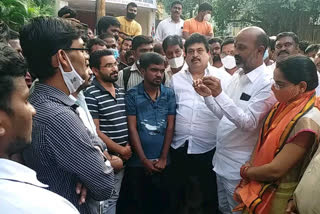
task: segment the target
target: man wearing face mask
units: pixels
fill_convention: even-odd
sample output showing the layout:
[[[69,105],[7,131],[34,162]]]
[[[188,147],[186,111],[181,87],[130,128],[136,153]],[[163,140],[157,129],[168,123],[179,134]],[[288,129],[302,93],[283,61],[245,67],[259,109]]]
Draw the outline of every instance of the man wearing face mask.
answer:
[[[177,35],[170,35],[163,41],[162,46],[164,51],[169,65],[167,68],[165,72],[166,77],[165,86],[169,86],[173,75],[179,72],[185,66],[183,65],[187,66],[184,59],[183,48],[183,43],[181,37]]]
[[[220,211],[224,214],[231,214],[233,208],[238,204],[233,198],[234,191],[240,180],[240,169],[243,164],[250,159],[251,154],[258,137],[260,125],[261,125],[265,116],[276,101],[271,90],[271,82],[269,72],[263,61],[263,56],[268,44],[268,38],[265,32],[261,28],[255,27],[248,27],[240,31],[235,39],[235,55],[237,66],[242,69],[233,75],[227,87],[223,90],[219,79],[212,77],[205,77],[197,83],[195,83],[195,89],[199,94],[203,96],[207,107],[220,119],[217,129],[217,141],[216,152],[213,160],[214,170],[217,176],[219,207]]]
[[[142,30],[141,25],[137,22],[135,20],[137,13],[137,7],[136,3],[132,2],[127,5],[127,12],[126,16],[122,16],[118,17],[117,18],[121,25],[120,27],[120,31],[119,36],[123,39],[129,37],[134,37],[142,34]]]
[[[99,150],[94,145],[101,147],[101,140],[88,131],[78,115],[77,104],[67,96],[77,91],[90,76],[88,72],[88,54],[80,35],[70,23],[62,19],[47,17],[39,17],[31,20],[31,22],[23,27],[20,33],[21,46],[31,73],[40,80],[34,85],[34,90],[29,99],[36,109],[37,113],[33,120],[32,145],[24,151],[24,160],[29,167],[35,170],[40,181],[49,185],[50,190],[66,198],[83,214],[93,214],[98,213],[99,207],[90,203],[93,199],[99,201],[106,200],[110,198],[114,190],[114,173],[109,161],[105,161]],[[88,189],[89,194],[79,202],[80,189],[75,190],[78,182]],[[35,52],[33,47],[41,47]]]
[[[231,76],[238,70],[238,66],[237,68],[236,63],[234,56],[234,40],[233,38],[229,38],[222,42],[221,47],[221,61],[223,65],[223,70],[224,70]]]
[[[206,3],[202,3],[199,7],[197,16],[194,18],[189,19],[184,22],[183,31],[182,35],[184,39],[188,39],[190,35],[194,33],[198,33],[203,35],[208,39],[209,39],[214,36],[213,35],[213,29],[211,23],[209,23],[210,19],[211,19],[211,15],[213,8],[210,4],[205,2]]]
[[[137,85],[143,80],[143,76],[141,72],[140,71],[140,65],[139,60],[142,54],[145,53],[149,52],[153,52],[153,41],[152,37],[141,35],[133,38],[132,45],[132,50],[134,54],[135,62],[132,66],[126,68],[120,71],[119,72],[117,84],[121,87],[125,89],[125,91],[126,91]]]

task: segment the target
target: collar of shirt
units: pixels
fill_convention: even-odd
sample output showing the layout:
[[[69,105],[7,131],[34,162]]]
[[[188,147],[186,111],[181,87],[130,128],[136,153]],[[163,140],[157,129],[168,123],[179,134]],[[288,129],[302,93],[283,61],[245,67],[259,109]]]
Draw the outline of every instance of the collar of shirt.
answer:
[[[29,168],[23,165],[13,161],[5,159],[0,158],[0,179],[7,180],[9,180],[23,183],[27,183],[36,186],[44,188],[48,187],[49,186],[44,184],[39,181],[38,180],[36,176],[36,172]]]
[[[136,62],[134,62],[134,63],[131,67],[130,71],[139,71],[139,74],[140,72],[137,66]]]
[[[142,94],[146,95],[146,93],[144,89],[144,84],[143,86],[144,81],[142,81],[138,86],[138,92],[140,95],[144,95]],[[160,87],[160,95],[157,97],[160,97],[164,91],[163,84],[161,84]],[[149,96],[145,96],[149,99],[151,98]]]
[[[181,22],[182,21],[183,21],[180,17],[179,22],[175,22],[171,17],[167,18],[169,19],[169,22],[177,24]]]
[[[130,66],[125,63],[121,61],[120,60],[119,65],[123,65],[127,67]]]
[[[75,104],[75,102],[66,94],[60,90],[54,87],[44,84],[37,82],[35,85],[34,91],[33,93],[45,96],[49,96],[54,98],[58,100],[64,104],[68,106],[71,106]]]
[[[253,83],[259,76],[260,74],[261,76],[261,72],[265,72],[266,68],[266,65],[263,63],[262,65],[256,68],[250,72],[246,74],[245,74],[249,80]],[[243,71],[244,70],[240,71],[240,75],[241,75]]]
[[[191,80],[193,80],[191,73],[189,70],[189,67],[183,67],[184,69],[185,74],[191,77]],[[204,76],[209,76],[210,74],[210,72],[207,66],[204,71],[204,73],[205,71]]]
[[[85,99],[85,95],[84,97],[83,91],[80,91],[77,96],[78,97],[74,97],[71,93],[69,96],[69,98],[73,100],[74,101],[76,105],[80,106],[85,109],[86,109],[86,105],[85,107],[86,104]]]
[[[77,98],[73,95],[71,94],[70,93],[69,98],[75,102],[76,103],[77,102]]]
[[[110,92],[105,89],[99,82],[95,77],[92,82],[92,85],[96,86],[96,87],[102,91],[110,93]],[[116,90],[120,88],[119,87],[115,82],[114,84],[114,88],[115,86]]]

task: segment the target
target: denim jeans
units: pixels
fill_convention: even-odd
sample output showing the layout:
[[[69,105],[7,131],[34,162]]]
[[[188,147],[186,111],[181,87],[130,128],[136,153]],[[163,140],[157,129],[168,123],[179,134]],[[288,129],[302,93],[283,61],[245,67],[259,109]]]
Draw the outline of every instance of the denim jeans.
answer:
[[[120,190],[122,181],[124,174],[124,170],[125,170],[124,168],[119,171],[120,172],[115,173],[114,182],[115,180],[115,192],[110,199],[101,202],[102,206],[102,214],[116,214],[116,209],[117,201],[119,197]]]

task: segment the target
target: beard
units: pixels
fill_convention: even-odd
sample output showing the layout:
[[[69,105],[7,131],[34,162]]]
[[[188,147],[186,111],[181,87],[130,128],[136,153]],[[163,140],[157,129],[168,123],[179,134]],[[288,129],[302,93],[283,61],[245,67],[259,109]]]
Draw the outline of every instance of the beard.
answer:
[[[116,73],[112,73],[109,75],[101,75],[101,78],[103,82],[109,82],[113,83],[117,81],[118,80],[118,76],[114,77],[111,76],[115,74]],[[119,73],[117,72],[116,72],[117,74]]]
[[[8,156],[13,156],[11,155],[15,154],[19,153],[23,151],[28,147],[30,146],[31,142],[32,141],[29,141],[20,137],[16,137],[12,142],[10,142],[8,147],[6,151],[6,154],[8,154]]]
[[[127,12],[127,18],[132,20],[135,19],[136,15],[137,14]]]
[[[222,60],[221,59],[220,55],[213,55],[212,58],[213,63],[214,62],[218,62]]]

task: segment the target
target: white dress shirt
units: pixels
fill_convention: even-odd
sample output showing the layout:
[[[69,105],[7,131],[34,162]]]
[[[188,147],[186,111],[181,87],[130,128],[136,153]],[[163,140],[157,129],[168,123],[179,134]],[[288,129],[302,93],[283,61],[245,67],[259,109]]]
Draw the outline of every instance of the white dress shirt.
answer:
[[[270,71],[273,77],[273,73],[276,67],[276,62],[274,62],[274,63],[266,67],[270,70]]]
[[[173,21],[171,17],[165,19],[159,23],[157,29],[156,28],[155,40],[162,41],[168,36],[171,35],[175,35],[182,36],[182,32],[184,21],[185,20],[180,19],[180,21],[176,23],[176,22]]]
[[[236,180],[240,179],[240,169],[243,164],[250,159],[251,154],[254,147],[257,142],[259,131],[263,120],[276,101],[271,88],[270,70],[263,64],[246,75],[241,69],[233,75],[226,90],[223,90],[215,99],[211,96],[205,98],[205,102],[212,112],[215,112],[216,116],[221,119],[217,129],[217,143],[215,155],[213,159],[214,171],[218,174],[230,180]]]
[[[16,162],[9,160],[0,158],[0,214],[44,214],[42,213],[50,214],[60,214],[64,213],[73,214],[79,214],[78,210],[68,201],[64,198],[50,191],[42,188],[49,187],[36,179],[36,172],[29,168]]]
[[[79,115],[80,118],[86,127],[93,135],[98,136],[94,122],[89,110],[86,103],[84,93],[83,95],[83,91],[80,91],[77,98],[75,98],[71,93],[69,96],[79,107],[77,108]]]
[[[204,98],[195,91],[193,87],[193,78],[187,67],[187,69],[182,70],[172,77],[171,87],[174,89],[177,105],[175,126],[175,130],[173,140],[171,146],[176,149],[184,145],[186,140],[188,140],[188,154],[201,154],[212,150],[216,145],[216,130],[219,120],[209,109],[206,105]],[[221,79],[222,85],[227,84],[228,79],[219,71],[211,66],[208,66],[205,72],[205,76],[214,76]]]

